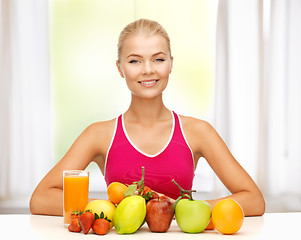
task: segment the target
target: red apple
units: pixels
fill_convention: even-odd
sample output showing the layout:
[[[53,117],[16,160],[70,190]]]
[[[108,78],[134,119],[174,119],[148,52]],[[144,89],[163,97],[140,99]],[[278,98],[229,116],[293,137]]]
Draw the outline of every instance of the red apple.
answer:
[[[148,202],[146,206],[146,221],[148,225],[148,226],[152,232],[164,232],[168,231],[169,228],[174,215],[174,206],[172,202],[168,197],[164,196],[160,196],[159,198],[153,199],[149,201]]]

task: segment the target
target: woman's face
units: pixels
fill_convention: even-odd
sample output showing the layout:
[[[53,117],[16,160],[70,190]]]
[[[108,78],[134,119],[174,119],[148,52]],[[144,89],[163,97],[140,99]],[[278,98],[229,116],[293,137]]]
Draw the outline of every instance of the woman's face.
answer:
[[[172,68],[172,61],[166,40],[160,35],[147,36],[147,34],[139,33],[137,34],[131,35],[124,40],[119,61],[117,64],[118,69],[122,77],[125,78],[127,85],[134,96],[145,98],[153,98],[161,95],[164,89],[166,88]]]

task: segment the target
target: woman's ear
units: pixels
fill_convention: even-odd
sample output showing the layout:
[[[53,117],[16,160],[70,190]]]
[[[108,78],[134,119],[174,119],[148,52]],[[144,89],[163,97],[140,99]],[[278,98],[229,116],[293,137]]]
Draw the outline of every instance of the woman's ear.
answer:
[[[173,58],[174,60],[173,56],[171,56],[170,69],[169,74],[171,74],[173,66]]]
[[[123,79],[124,77],[124,75],[121,69],[120,64],[118,60],[116,60],[116,65],[120,74]]]

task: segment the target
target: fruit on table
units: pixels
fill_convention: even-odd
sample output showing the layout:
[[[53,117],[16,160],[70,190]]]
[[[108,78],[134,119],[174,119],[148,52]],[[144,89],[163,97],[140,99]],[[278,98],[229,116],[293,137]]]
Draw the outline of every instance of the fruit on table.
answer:
[[[146,186],[144,186],[144,190],[142,194],[142,195],[147,201],[152,199],[156,199],[159,198],[159,195],[150,188]]]
[[[144,221],[146,214],[146,206],[145,199],[142,197],[138,195],[133,195],[125,198],[120,202],[115,211],[113,220],[116,232],[119,234],[126,234],[133,233],[138,230],[138,229],[142,224]]]
[[[179,188],[181,196],[176,200],[175,205],[175,217],[178,225],[183,232],[192,233],[198,233],[203,231],[208,225],[210,221],[211,215],[211,206],[206,201],[198,200],[193,200],[192,193],[196,190],[184,190],[173,178],[172,182]]]
[[[213,222],[212,221],[212,217],[208,225],[205,229],[206,230],[213,230],[215,228]]]
[[[70,222],[75,218],[79,218],[79,216],[81,212],[78,210],[76,211],[72,211],[71,215],[70,216]]]
[[[96,234],[101,235],[105,235],[108,231],[110,228],[110,222],[104,219],[99,219],[95,220],[95,221],[93,225],[93,230]]]
[[[95,216],[95,220],[93,224],[92,228],[95,233],[99,235],[105,235],[108,231],[110,228],[110,220],[105,217],[104,216],[103,211],[99,217],[96,213]]]
[[[102,211],[106,217],[111,220],[110,224],[110,228],[114,227],[113,226],[113,218],[116,207],[111,201],[107,200],[95,200],[93,201],[92,201],[86,205],[85,211],[88,210],[95,214],[95,213],[99,215],[100,215]]]
[[[71,232],[79,232],[83,231],[84,234],[88,234],[91,228],[91,226],[94,232],[95,233],[99,235],[103,235],[107,233],[110,228],[110,224],[111,220],[109,220],[106,215],[105,217],[103,212],[101,212],[100,217],[97,213],[93,213],[88,210],[89,211],[82,212],[76,211],[78,212],[74,212],[73,217],[70,224],[69,223],[68,230]]]
[[[115,204],[119,204],[122,200],[124,198],[124,194],[127,189],[127,186],[121,183],[117,182],[111,182],[107,189],[107,193],[110,200],[111,201]]]
[[[149,187],[144,185],[144,181],[145,169],[146,168],[142,167],[142,175],[140,180],[135,182],[127,187],[127,189],[124,193],[124,197],[135,195],[139,195],[143,197],[146,201],[148,201],[152,199],[157,198],[160,196],[150,188]]]
[[[71,222],[68,227],[68,230],[71,232],[81,232],[81,227],[79,223],[79,218],[73,218],[71,221]]]
[[[205,201],[200,200],[182,199],[176,204],[175,211],[175,216],[177,223],[181,229],[183,231],[189,233],[197,233],[201,232],[206,228],[210,221],[211,213],[211,208],[209,204]]]
[[[166,232],[169,228],[174,215],[174,206],[171,200],[165,196],[161,196],[161,197],[154,199],[150,200],[146,205],[146,221],[148,225],[148,226],[152,232]]]
[[[81,227],[84,234],[87,234],[91,228],[93,224],[95,216],[94,217],[94,213],[93,213],[89,210],[85,211],[84,213],[80,214],[79,221]]]
[[[244,213],[240,205],[234,200],[230,198],[219,201],[212,210],[212,221],[216,229],[220,232],[224,234],[232,234],[238,231],[241,227],[243,223],[244,219]]]

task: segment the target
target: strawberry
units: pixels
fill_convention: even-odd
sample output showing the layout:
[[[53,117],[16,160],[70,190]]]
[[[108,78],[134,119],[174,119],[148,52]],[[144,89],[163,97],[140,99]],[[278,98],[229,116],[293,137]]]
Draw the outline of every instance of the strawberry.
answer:
[[[95,215],[95,219],[96,219],[93,224],[92,228],[95,233],[99,235],[105,235],[108,231],[110,228],[110,224],[111,220],[110,220],[106,217],[104,217],[104,213],[102,211],[99,217],[96,213]]]
[[[93,224],[94,220],[95,217],[93,213],[88,210],[86,211],[80,215],[79,220],[79,222],[84,234],[87,234],[91,228]]]
[[[151,200],[152,199],[158,199],[159,197],[159,195],[155,192],[153,192]]]
[[[71,232],[81,232],[81,227],[79,223],[79,219],[77,218],[76,218],[72,219],[72,220],[69,226],[68,225],[68,230]]]
[[[155,192],[150,189],[152,188],[150,188],[146,186],[144,186],[144,190],[142,195],[147,201],[149,200],[158,198],[160,196]]]
[[[152,192],[151,188],[150,188],[146,186],[144,186],[144,190],[142,195],[144,195],[148,193],[148,192]]]
[[[76,211],[72,211],[71,215],[70,216],[70,222],[75,218],[77,218],[78,219],[80,214],[83,213],[78,210]]]
[[[92,228],[95,233],[99,235],[105,235],[108,231],[110,227],[110,225],[109,221],[103,218],[98,218],[100,219],[95,220],[93,225]]]

